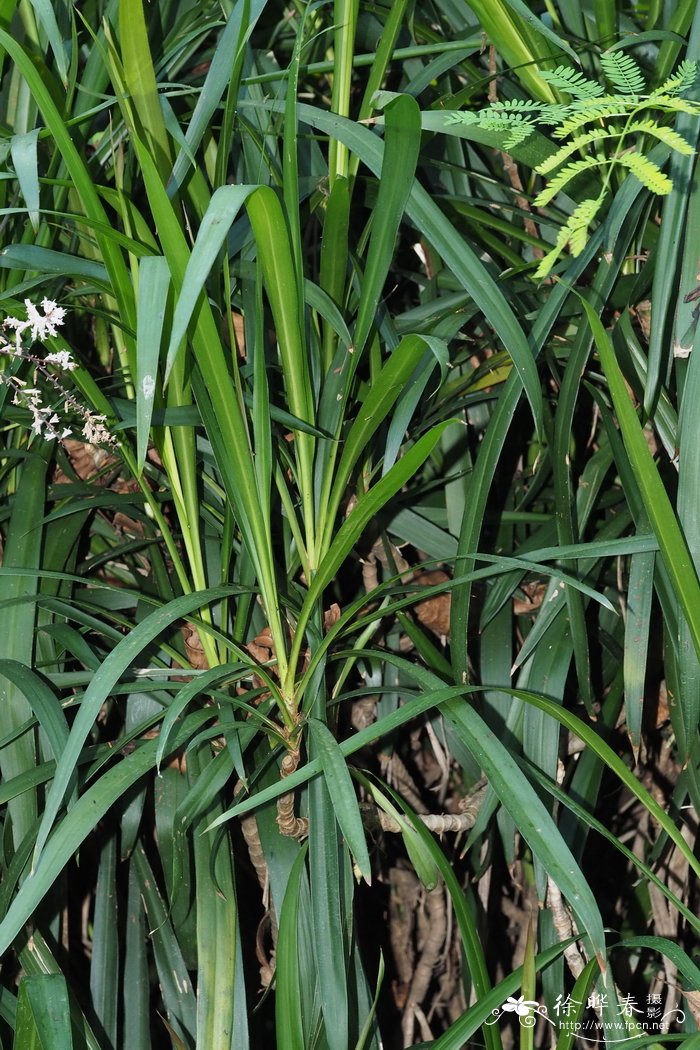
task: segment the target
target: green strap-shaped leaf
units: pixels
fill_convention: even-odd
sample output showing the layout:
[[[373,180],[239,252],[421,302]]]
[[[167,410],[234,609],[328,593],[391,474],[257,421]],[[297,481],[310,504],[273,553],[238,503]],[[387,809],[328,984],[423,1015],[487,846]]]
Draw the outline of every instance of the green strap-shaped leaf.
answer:
[[[406,213],[416,227],[422,231],[461,284],[467,290],[496,332],[510,355],[530,405],[538,434],[543,435],[542,400],[539,379],[533,351],[505,296],[481,261],[462,238],[456,238],[451,223],[424,189],[414,182],[406,207]],[[383,146],[369,130],[307,105],[299,105],[298,110],[299,119],[326,133],[343,140],[377,176],[381,177]]]
[[[522,0],[505,0],[506,5],[517,15],[521,18],[534,33],[540,35],[553,44],[554,48],[565,52],[576,64],[580,64],[579,58],[566,40],[557,34],[532,11],[531,7]]]
[[[154,256],[141,259],[139,266],[137,345],[136,421],[137,443],[136,470],[140,474],[144,466],[152,418],[157,381],[160,346],[171,274],[164,256]]]
[[[165,372],[165,382],[167,382],[177,354],[184,339],[206,281],[227,236],[233,222],[244,203],[255,187],[251,186],[224,186],[215,191],[202,221],[191,253],[188,259],[174,313],[171,335],[166,357]]]
[[[630,568],[627,597],[627,616],[625,624],[624,661],[624,703],[627,731],[636,759],[641,745],[642,722],[648,649],[650,635],[656,554],[652,552],[634,554],[630,560]]]
[[[35,129],[27,133],[13,136],[10,142],[11,155],[20,188],[26,204],[30,221],[35,233],[38,231],[39,221],[40,193],[37,157],[37,146],[39,129]]]
[[[385,111],[385,138],[377,202],[373,213],[371,236],[354,333],[355,352],[359,354],[363,349],[375,319],[376,309],[382,294],[395,248],[396,237],[412,187],[420,148],[421,132],[420,110],[414,98],[408,95],[401,95],[389,104]]]
[[[20,982],[17,1005],[16,1024],[12,1050],[73,1050],[68,992],[65,978],[59,974],[43,974],[36,976],[23,977]]]
[[[417,441],[389,472],[360,499],[355,508],[338,529],[309,587],[299,615],[289,666],[294,667],[302,648],[305,628],[317,602],[368,524],[414,474],[429,456],[439,441],[444,430],[455,421],[447,421],[432,429]]]
[[[144,135],[154,158],[163,182],[167,179],[170,168],[170,145],[165,126],[165,122],[158,95],[158,87],[149,44],[142,0],[119,0],[119,28],[122,59],[126,86],[134,105]]]
[[[33,865],[36,866],[62,803],[84,744],[102,705],[123,673],[152,641],[174,622],[211,602],[231,594],[232,587],[218,587],[199,593],[186,595],[172,601],[149,615],[113,649],[94,676],[84,696],[71,730],[69,738],[56,769],[54,780],[47,798],[42,823],[36,840]]]
[[[335,815],[358,869],[367,882],[371,883],[371,867],[362,820],[354,787],[343,755],[337,742],[326,725],[319,720],[311,718],[308,723],[315,749],[321,765]]]
[[[172,194],[182,184],[190,165],[189,155],[194,155],[211,123],[212,117],[231,81],[232,68],[237,68],[240,61],[239,56],[265,7],[268,0],[251,0],[251,2],[234,4],[224,30],[219,39],[194,110],[190,119],[185,136],[187,151],[183,148],[177,157],[168,184],[168,192]]]
[[[325,505],[321,507],[321,520],[324,524],[322,549],[326,549],[331,541],[337,512],[346,489],[352,472],[363,451],[405,389],[407,382],[426,352],[426,342],[421,336],[411,335],[402,339],[368,389],[366,396],[356,413],[354,421],[344,440],[342,454],[336,470],[330,495]]]
[[[96,825],[114,804],[119,799],[150,770],[154,769],[157,740],[148,740],[106,772],[80,797],[48,840],[38,865],[23,882],[0,924],[0,954],[4,954],[55,883],[56,878]],[[173,750],[188,743],[194,733],[211,718],[211,712],[203,711],[190,715],[183,723],[173,741]]]
[[[298,930],[300,903],[300,892],[307,849],[306,845],[299,853],[290,873],[281,910],[276,956],[277,968],[275,1007],[277,1040],[280,1050],[306,1050],[303,1021],[301,1011],[302,996],[300,992],[300,984],[307,975],[302,978],[299,965],[299,941]]]
[[[700,585],[693,559],[644,435],[607,333],[595,311],[586,300],[582,299],[583,306],[594,336],[630,462],[649,521],[658,541],[661,554],[675,593],[687,622],[690,639],[700,659]],[[680,742],[686,758],[697,732],[700,721],[700,696],[694,690],[677,698],[686,728],[686,741]]]

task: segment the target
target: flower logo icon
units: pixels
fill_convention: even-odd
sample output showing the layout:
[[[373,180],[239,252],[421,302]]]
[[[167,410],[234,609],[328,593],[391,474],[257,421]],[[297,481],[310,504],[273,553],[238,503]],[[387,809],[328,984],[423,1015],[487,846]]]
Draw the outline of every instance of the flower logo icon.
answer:
[[[516,999],[513,997],[508,997],[502,1008],[504,1012],[513,1012],[522,1017],[527,1016],[531,1010],[537,1009],[539,1005],[537,1001],[525,1000],[523,995]]]

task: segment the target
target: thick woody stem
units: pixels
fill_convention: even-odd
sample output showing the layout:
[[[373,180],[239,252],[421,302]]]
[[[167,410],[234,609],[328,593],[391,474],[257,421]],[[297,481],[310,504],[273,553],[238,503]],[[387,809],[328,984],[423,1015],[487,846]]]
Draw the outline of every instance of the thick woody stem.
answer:
[[[308,820],[304,818],[297,818],[294,812],[294,805],[295,801],[294,792],[289,792],[279,797],[277,804],[277,816],[276,820],[280,833],[285,836],[300,839],[308,835]],[[288,776],[295,771],[298,766],[300,757],[298,750],[288,751],[282,760],[280,768],[280,773],[283,778]]]

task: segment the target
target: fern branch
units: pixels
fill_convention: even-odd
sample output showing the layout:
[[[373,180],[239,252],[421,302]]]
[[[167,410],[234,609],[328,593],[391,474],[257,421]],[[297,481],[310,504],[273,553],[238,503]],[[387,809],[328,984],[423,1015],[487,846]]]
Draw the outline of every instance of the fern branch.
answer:
[[[593,98],[604,94],[604,86],[586,77],[572,66],[560,66],[553,70],[541,70],[540,76],[554,87],[576,98],[587,99]]]
[[[646,85],[639,66],[630,55],[622,51],[610,51],[603,54],[600,59],[603,70],[610,83],[623,94],[637,96],[643,93]]]
[[[698,69],[698,61],[686,60],[682,61],[674,73],[661,85],[653,91],[649,97],[654,98],[658,96],[671,95],[679,94],[691,88],[696,80]]]
[[[533,202],[534,206],[541,207],[547,204],[577,176],[596,167],[602,167],[611,163],[609,159],[603,159],[593,156],[568,165],[557,174],[537,196]]]
[[[625,118],[638,107],[632,100],[618,96],[607,96],[599,99],[591,100],[587,105],[583,102],[577,102],[570,107],[570,115],[553,134],[555,138],[565,138],[587,125],[596,121],[606,121],[611,118]]]
[[[555,246],[541,261],[535,273],[535,279],[545,278],[551,271],[555,263],[568,245],[574,257],[580,255],[587,243],[589,227],[599,212],[606,197],[602,194],[595,198],[587,199],[581,202],[569,218],[566,224],[560,229]]]
[[[538,174],[545,175],[556,168],[576,152],[584,149],[592,143],[620,137],[622,133],[622,129],[618,127],[611,127],[607,128],[597,128],[578,136],[562,146],[558,151],[535,168]]]
[[[700,103],[690,100],[678,98],[671,95],[661,95],[657,96],[650,96],[639,104],[639,109],[660,109],[668,113],[677,112],[681,112],[696,116],[700,115]]]
[[[659,195],[667,195],[673,188],[673,184],[670,178],[662,172],[660,168],[648,158],[641,154],[634,152],[630,152],[617,158],[618,163],[629,170],[646,188]]]
[[[651,135],[682,155],[690,156],[695,153],[694,148],[678,133],[672,129],[659,125],[652,119],[637,121],[629,125],[627,132],[632,133],[634,132]]]

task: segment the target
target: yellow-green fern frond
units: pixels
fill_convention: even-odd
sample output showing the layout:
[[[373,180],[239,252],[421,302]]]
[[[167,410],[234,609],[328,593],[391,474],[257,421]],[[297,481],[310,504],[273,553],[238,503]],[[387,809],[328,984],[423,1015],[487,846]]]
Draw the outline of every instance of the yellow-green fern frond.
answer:
[[[599,212],[604,202],[605,197],[601,194],[596,198],[587,199],[581,202],[569,218],[566,224],[560,229],[555,246],[541,261],[535,273],[535,278],[540,279],[547,276],[568,245],[574,257],[580,255],[589,239],[589,227]]]
[[[588,124],[599,121],[606,121],[612,118],[624,118],[638,107],[631,99],[618,96],[607,96],[599,99],[578,101],[570,107],[570,116],[554,131],[553,136],[559,139],[566,138]]]
[[[660,109],[668,113],[674,113],[681,112],[696,116],[700,113],[700,104],[691,100],[679,98],[669,95],[661,95],[657,96],[650,96],[640,104],[639,109]]]
[[[591,144],[605,140],[619,137],[622,133],[622,128],[614,127],[597,128],[578,136],[562,146],[558,151],[543,162],[535,169],[539,175],[544,175],[555,169],[577,151],[582,150]]]
[[[665,144],[675,151],[686,156],[690,156],[694,154],[695,150],[682,136],[672,129],[658,125],[654,120],[650,119],[648,120],[635,122],[630,125],[627,130],[630,134],[634,132],[639,133],[649,134]]]
[[[605,90],[602,85],[584,76],[581,72],[570,66],[560,66],[553,70],[541,70],[540,74],[542,78],[559,90],[579,99],[593,98],[603,95]]]
[[[682,61],[673,74],[661,85],[651,93],[650,98],[666,95],[675,95],[687,90],[692,87],[697,76],[698,69],[698,65],[697,61],[687,60]]]
[[[630,152],[619,157],[618,162],[629,170],[646,188],[659,195],[667,195],[673,188],[673,184],[670,178],[666,175],[648,158],[636,152]]]
[[[568,165],[557,174],[538,195],[533,202],[534,206],[540,207],[546,205],[576,177],[586,171],[609,164],[610,161],[593,156]]]
[[[637,96],[643,93],[646,85],[639,66],[629,54],[619,50],[606,52],[602,55],[600,61],[604,72],[609,82],[620,92],[625,95]]]

